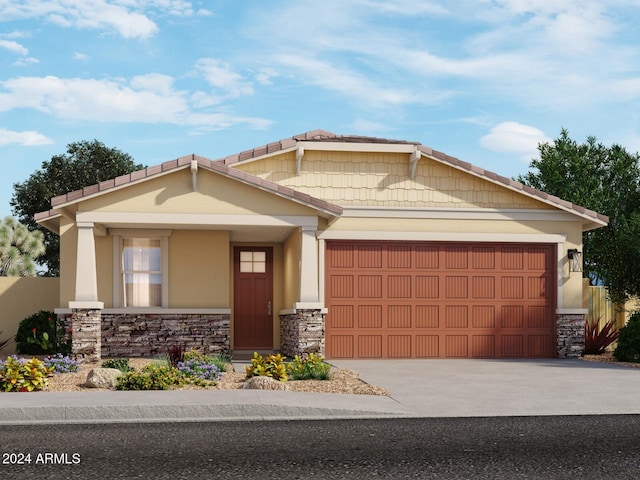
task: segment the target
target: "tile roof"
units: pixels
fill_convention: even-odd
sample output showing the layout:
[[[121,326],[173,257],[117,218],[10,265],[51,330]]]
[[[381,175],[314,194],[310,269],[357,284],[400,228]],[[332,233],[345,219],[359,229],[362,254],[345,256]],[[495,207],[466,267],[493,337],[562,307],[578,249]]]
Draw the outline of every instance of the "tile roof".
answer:
[[[486,170],[415,142],[374,137],[347,135],[341,135],[318,129],[248,150],[216,160],[211,160],[195,155],[186,156],[93,185],[50,199],[53,210],[36,214],[36,220],[55,216],[57,207],[80,199],[147,178],[189,166],[192,160],[197,160],[199,166],[229,177],[328,212],[334,215],[339,215],[343,212],[341,207],[296,191],[292,189],[260,178],[231,167],[229,165],[296,148],[299,141],[383,144],[401,144],[416,145],[420,152],[428,157],[467,173],[529,196],[566,211],[572,212],[582,217],[603,225],[608,224],[608,217],[580,206],[532,188],[508,178]]]

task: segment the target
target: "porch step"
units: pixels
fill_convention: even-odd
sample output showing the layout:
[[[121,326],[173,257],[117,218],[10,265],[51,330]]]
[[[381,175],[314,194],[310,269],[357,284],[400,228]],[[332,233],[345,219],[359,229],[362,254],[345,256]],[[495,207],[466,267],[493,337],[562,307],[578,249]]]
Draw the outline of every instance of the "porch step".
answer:
[[[249,361],[253,356],[255,351],[264,357],[277,352],[273,350],[233,350],[231,357],[233,361]]]

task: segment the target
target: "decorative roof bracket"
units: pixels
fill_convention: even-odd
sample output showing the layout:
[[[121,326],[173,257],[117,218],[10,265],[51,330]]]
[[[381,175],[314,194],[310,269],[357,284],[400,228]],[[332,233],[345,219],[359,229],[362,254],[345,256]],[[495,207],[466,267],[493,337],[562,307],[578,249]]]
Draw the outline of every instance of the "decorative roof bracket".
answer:
[[[300,175],[301,170],[301,166],[302,160],[304,156],[304,149],[302,146],[298,146],[296,150],[296,175]]]
[[[194,192],[197,191],[197,178],[198,166],[198,162],[193,156],[190,163],[190,168],[192,180],[192,189]]]
[[[418,162],[421,157],[421,152],[418,147],[417,145],[415,149],[410,155],[409,158],[409,177],[411,178],[415,178],[415,174],[417,165]]]

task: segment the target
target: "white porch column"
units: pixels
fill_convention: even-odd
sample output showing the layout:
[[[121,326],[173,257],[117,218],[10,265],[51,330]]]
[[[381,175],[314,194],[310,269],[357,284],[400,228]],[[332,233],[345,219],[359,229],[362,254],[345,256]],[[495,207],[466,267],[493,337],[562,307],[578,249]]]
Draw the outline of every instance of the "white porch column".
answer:
[[[96,266],[95,243],[93,230],[94,226],[94,222],[77,222],[78,231],[77,248],[75,301],[70,302],[69,308],[82,309],[103,309],[103,302],[98,302],[97,283],[97,271]]]
[[[316,236],[316,228],[302,226],[301,231],[302,235],[301,250],[300,279],[300,296],[299,301],[302,303],[319,303],[318,276],[318,250]]]

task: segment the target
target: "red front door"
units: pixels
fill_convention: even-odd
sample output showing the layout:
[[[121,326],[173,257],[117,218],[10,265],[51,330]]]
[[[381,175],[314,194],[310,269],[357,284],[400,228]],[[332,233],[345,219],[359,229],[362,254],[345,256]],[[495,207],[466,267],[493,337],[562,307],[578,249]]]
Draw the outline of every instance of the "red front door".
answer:
[[[273,260],[272,247],[235,247],[234,252],[234,349],[271,349],[273,345],[273,295],[272,291],[273,275]]]

